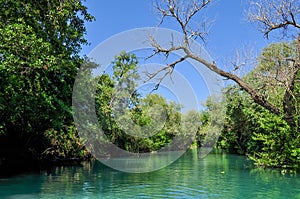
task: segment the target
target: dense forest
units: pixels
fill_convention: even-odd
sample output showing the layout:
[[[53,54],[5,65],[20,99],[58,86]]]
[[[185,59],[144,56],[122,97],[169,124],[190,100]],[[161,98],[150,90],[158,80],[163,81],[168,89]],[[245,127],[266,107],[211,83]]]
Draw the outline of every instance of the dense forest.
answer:
[[[19,169],[20,165],[32,164],[36,165],[44,159],[76,158],[85,156],[85,151],[79,143],[73,123],[71,109],[72,97],[72,88],[77,71],[83,61],[79,54],[82,44],[87,44],[84,35],[86,31],[85,22],[94,20],[81,1],[67,1],[63,3],[59,1],[11,1],[1,0],[0,17],[0,53],[1,57],[0,72],[0,105],[0,159],[1,171],[5,172],[7,168],[13,168]]]
[[[204,110],[181,113],[181,105],[170,101],[158,94],[149,94],[144,96],[136,91],[135,80],[140,78],[137,70],[139,63],[135,55],[127,52],[120,52],[111,63],[113,70],[112,74],[102,74],[97,77],[97,89],[94,97],[97,118],[107,138],[118,147],[136,153],[156,151],[172,142],[175,136],[180,135],[184,140],[177,139],[175,150],[185,149],[186,145],[192,147],[202,147],[208,144],[212,135],[208,128],[216,120],[211,111],[214,107],[226,105],[225,122],[219,139],[215,147],[225,152],[246,155],[258,165],[266,167],[286,167],[300,169],[300,137],[299,133],[300,123],[300,80],[299,63],[300,39],[275,43],[265,47],[257,59],[257,66],[248,73],[239,78],[219,70],[212,64],[206,63],[214,71],[236,82],[224,88],[225,100],[217,103],[212,97],[207,99]],[[79,55],[82,45],[88,44],[84,37],[86,33],[85,23],[95,20],[80,0],[55,1],[43,0],[38,2],[31,0],[20,1],[1,0],[0,21],[0,160],[0,171],[5,172],[9,169],[15,169],[23,165],[38,167],[49,163],[79,160],[87,160],[93,158],[79,137],[72,117],[72,94],[74,82],[80,67],[88,66],[87,72],[98,66],[86,58]],[[153,103],[165,109],[166,122],[158,133],[152,135],[151,129],[160,122],[151,117]],[[133,130],[137,134],[142,132],[151,135],[144,138],[124,133],[132,126],[118,126],[118,120],[132,121],[140,127]],[[117,117],[113,109],[121,104],[129,109],[121,118]],[[176,17],[176,3],[165,12],[166,16]],[[128,100],[116,101],[126,97],[125,90],[132,94]],[[157,53],[168,53],[161,50],[157,48]],[[171,3],[176,1],[165,1]]]

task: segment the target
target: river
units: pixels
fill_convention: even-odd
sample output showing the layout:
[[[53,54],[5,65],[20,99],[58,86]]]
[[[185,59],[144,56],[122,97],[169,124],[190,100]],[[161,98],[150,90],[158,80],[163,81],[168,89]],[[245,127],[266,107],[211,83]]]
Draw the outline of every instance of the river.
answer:
[[[87,199],[90,198],[192,198],[220,198],[224,199],[241,198],[260,198],[264,199],[269,198],[300,198],[300,176],[296,174],[272,169],[260,169],[253,167],[251,162],[242,156],[221,154],[210,154],[204,158],[199,157],[196,150],[191,150],[171,165],[160,170],[148,173],[139,173],[135,174],[122,172],[114,170],[96,161],[90,162],[85,162],[80,166],[65,166],[55,167],[47,171],[32,172],[8,178],[4,178],[0,179],[0,198],[19,199],[26,198],[30,199],[41,198],[50,199],[73,198]]]

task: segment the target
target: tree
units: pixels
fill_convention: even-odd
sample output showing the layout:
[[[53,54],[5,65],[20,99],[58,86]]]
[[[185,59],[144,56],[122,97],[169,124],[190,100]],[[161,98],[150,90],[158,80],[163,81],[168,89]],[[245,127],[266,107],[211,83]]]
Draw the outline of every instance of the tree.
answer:
[[[246,93],[241,91],[235,84],[235,86],[231,85],[231,86],[226,87],[225,91],[226,95],[226,112],[223,130],[219,140],[218,141],[218,147],[225,150],[227,152],[235,154],[240,154],[244,155],[248,154],[248,144],[251,137],[252,132],[251,128],[255,126],[252,121],[248,109],[247,109],[250,105],[251,101]]]
[[[96,95],[95,97],[97,117],[103,131],[107,138],[105,141],[100,137],[100,142],[104,143],[108,141],[127,151],[136,152],[146,152],[155,151],[160,149],[169,143],[179,130],[181,113],[179,112],[180,106],[173,102],[167,102],[167,99],[160,95],[156,94],[149,94],[144,97],[138,92],[136,82],[139,78],[139,74],[137,73],[138,63],[136,56],[125,52],[121,52],[112,63],[113,74],[111,76],[107,74],[102,74],[98,77],[96,77],[97,83]],[[105,154],[105,148],[101,153]],[[96,146],[103,145],[98,143]],[[90,134],[85,137],[90,137]],[[84,107],[80,105],[78,107]]]
[[[71,105],[72,87],[78,70],[83,60],[78,54],[82,46],[88,42],[83,38],[86,31],[84,23],[87,21],[92,21],[93,17],[87,12],[87,9],[80,0],[70,0],[64,1],[44,0],[40,1],[30,0],[21,1],[5,0],[0,0],[0,53],[1,57],[0,68],[0,119],[1,151],[1,157],[8,159],[40,159],[55,140],[58,139],[60,134],[72,133],[76,137],[72,122]],[[56,134],[53,138],[53,133]]]
[[[162,23],[166,18],[171,18],[175,20],[179,26],[184,38],[181,44],[174,44],[173,42],[171,48],[165,48],[158,43],[155,39],[151,37],[152,45],[155,49],[155,54],[164,54],[167,58],[170,53],[180,50],[186,54],[177,60],[166,66],[166,70],[161,70],[161,72],[172,73],[174,67],[187,59],[192,59],[201,63],[212,71],[220,75],[237,83],[237,85],[247,92],[254,101],[275,115],[279,116],[284,114],[284,120],[293,128],[298,128],[299,126],[295,120],[294,113],[295,108],[292,102],[295,90],[296,79],[299,74],[300,62],[299,64],[300,50],[300,36],[298,36],[297,47],[298,54],[294,57],[283,58],[291,69],[289,71],[290,73],[288,77],[285,81],[285,94],[281,100],[281,105],[275,105],[244,79],[234,73],[242,66],[236,65],[233,71],[226,71],[219,66],[215,61],[211,62],[199,56],[189,48],[192,39],[200,39],[204,40],[206,33],[207,35],[205,24],[199,27],[194,27],[191,21],[196,15],[200,15],[202,10],[212,3],[212,0],[192,0],[188,1],[178,0],[164,0],[161,2],[156,2],[155,6],[162,19]],[[292,33],[299,31],[300,26],[297,21],[299,20],[299,1],[295,0],[291,0],[285,1],[281,0],[267,1],[263,0],[252,4],[253,8],[250,13],[250,18],[262,25],[262,30],[266,36],[276,30],[283,30],[284,32],[290,29],[294,29]]]
[[[241,90],[236,85],[232,85],[226,88],[227,107],[226,120],[221,138],[218,144],[221,148],[233,153],[246,154],[260,166],[280,167],[279,166],[298,168],[300,164],[299,147],[299,135],[297,131],[289,126],[282,116],[275,115],[253,102],[247,93]],[[282,103],[282,99],[285,94],[286,86],[284,83],[288,75],[291,68],[281,57],[293,57],[296,51],[294,50],[296,46],[296,42],[288,43],[283,43],[271,44],[263,49],[259,59],[258,67],[243,77],[254,88],[274,105],[278,106]],[[296,110],[299,109],[299,97],[296,97],[299,91],[299,87],[295,86],[295,97],[291,102],[296,109],[292,111],[296,120],[300,115]]]

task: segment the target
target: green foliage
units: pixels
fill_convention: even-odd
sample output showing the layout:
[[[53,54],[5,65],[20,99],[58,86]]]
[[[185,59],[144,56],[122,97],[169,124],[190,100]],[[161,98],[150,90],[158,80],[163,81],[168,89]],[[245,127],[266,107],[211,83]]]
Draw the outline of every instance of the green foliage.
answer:
[[[261,111],[256,113],[252,114],[253,120],[255,120],[257,125],[253,130],[250,142],[248,143],[249,157],[254,160],[257,164],[262,166],[281,167],[289,167],[298,168],[300,164],[299,158],[300,158],[299,154],[296,152],[299,148],[300,138],[290,127],[282,118],[273,115],[268,112]]]
[[[113,73],[111,77],[107,74],[103,74],[97,78],[96,105],[96,109],[98,120],[105,134],[111,142],[115,144],[119,147],[128,151],[137,152],[145,152],[156,151],[165,147],[175,140],[172,150],[180,150],[190,146],[194,139],[194,135],[198,132],[200,124],[200,113],[195,111],[191,111],[185,114],[180,113],[181,106],[173,102],[169,102],[166,98],[158,94],[148,94],[144,97],[136,91],[136,81],[140,78],[137,72],[138,66],[138,62],[135,55],[123,52],[112,62]]]
[[[63,130],[73,128],[71,109],[72,89],[75,77],[82,61],[78,54],[82,45],[87,43],[83,36],[86,32],[84,22],[93,20],[93,17],[87,12],[87,8],[78,0],[56,1],[50,1],[46,0],[38,1],[27,0],[23,1],[0,0],[0,60],[0,135],[1,157],[14,156],[19,159],[22,153],[35,159],[39,158],[44,150],[51,146],[51,142],[45,137],[45,132],[55,132],[58,137],[64,133],[70,133],[70,137],[73,131]]]
[[[78,137],[73,122],[71,109],[72,103],[72,89],[79,67],[83,65],[86,70],[82,76],[90,77],[92,69],[96,67],[95,63],[82,59],[78,54],[82,45],[87,44],[84,35],[86,31],[84,22],[94,20],[80,0],[70,0],[62,1],[46,0],[36,1],[28,0],[22,1],[0,0],[0,160],[15,156],[14,158],[49,159],[61,159],[73,157],[80,158],[88,155]],[[206,105],[207,109],[202,112],[191,111],[182,115],[180,111],[181,105],[168,101],[159,94],[149,94],[144,97],[137,91],[137,82],[140,78],[138,72],[138,61],[135,55],[121,52],[112,63],[113,75],[103,74],[89,82],[87,79],[85,88],[89,89],[94,80],[97,84],[96,94],[90,98],[95,99],[97,118],[103,131],[110,141],[127,151],[138,152],[156,151],[175,141],[173,150],[184,149],[195,139],[196,146],[212,146],[216,138],[220,136],[220,130],[225,116],[224,129],[217,146],[231,153],[246,154],[259,165],[275,167],[279,166],[299,168],[300,164],[300,138],[298,134],[300,123],[300,96],[299,71],[295,83],[295,87],[291,94],[292,114],[296,127],[292,127],[286,122],[283,111],[280,117],[272,114],[253,102],[247,94],[235,86],[226,87],[226,101],[215,101],[211,98],[207,99]],[[285,109],[285,105],[282,100],[289,82],[289,76],[295,68],[293,60],[299,60],[296,43],[286,43],[272,44],[264,49],[258,59],[259,63],[257,67],[243,78],[265,98],[281,110]],[[89,128],[91,134],[96,129],[96,125]],[[104,141],[103,137],[98,137],[99,141]],[[226,106],[226,113],[222,111]]]
[[[235,86],[229,86],[226,90],[227,106],[226,119],[224,131],[219,141],[218,146],[226,151],[243,154],[247,154],[257,165],[271,167],[288,167],[299,168],[300,164],[300,157],[299,148],[300,139],[298,132],[299,126],[294,127],[289,125],[284,118],[284,112],[279,116],[272,114],[253,102],[245,92],[240,90]],[[277,44],[272,44],[264,49],[260,55],[258,67],[244,77],[254,88],[258,89],[261,94],[272,103],[277,106],[282,110],[284,105],[283,100],[286,90],[286,85],[290,74],[294,71],[293,59],[297,60],[297,56],[296,43],[281,43]],[[296,80],[291,102],[293,109],[293,118],[296,124],[299,123],[299,83]]]
[[[200,131],[201,117],[201,113],[194,110],[191,110],[186,113],[181,115],[181,122],[180,127],[178,130],[177,136],[180,138],[176,140],[178,142],[177,147],[177,148],[181,149],[185,149],[186,148],[194,142],[194,146],[201,146],[203,139],[203,138],[199,136]]]
[[[45,136],[48,140],[50,142],[51,146],[45,150],[42,154],[41,158],[44,159],[59,159],[63,160],[71,158],[70,157],[79,159],[87,157],[89,155],[86,150],[80,139],[78,138],[76,130],[74,125],[70,126],[65,126],[58,130],[50,129],[45,132]]]
[[[201,129],[200,127],[201,142],[201,146],[206,147],[213,147],[221,134],[223,128],[225,115],[226,106],[226,102],[221,100],[224,100],[220,97],[222,96],[209,96],[206,101],[205,106],[206,104],[206,109],[203,114],[201,122],[202,122]]]
[[[295,69],[295,64],[294,60],[298,60],[298,54],[297,45],[296,41],[289,43],[290,42],[277,43],[271,44],[263,49],[258,59],[259,62],[256,68],[249,73],[244,78],[248,83],[273,104],[283,110],[283,97],[287,87],[290,83],[290,78]],[[298,99],[294,97],[293,104],[297,104]],[[295,87],[300,86],[297,81]],[[293,95],[297,94],[296,89],[293,93]]]
[[[247,154],[247,144],[251,136],[251,129],[254,125],[251,118],[248,113],[248,108],[247,106],[251,101],[247,94],[243,92],[234,86],[230,86],[225,90],[226,94],[226,114],[225,118],[224,127],[218,143],[218,147],[219,147],[230,153],[243,154]]]

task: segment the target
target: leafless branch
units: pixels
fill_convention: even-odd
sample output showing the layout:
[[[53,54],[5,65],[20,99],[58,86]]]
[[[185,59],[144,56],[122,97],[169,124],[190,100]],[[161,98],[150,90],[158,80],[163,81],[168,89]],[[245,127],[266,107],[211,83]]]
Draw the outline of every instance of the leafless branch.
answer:
[[[153,91],[158,89],[163,80],[164,80],[169,74],[170,78],[174,70],[174,67],[178,64],[184,61],[187,57],[188,56],[182,57],[176,60],[170,64],[166,65],[166,66],[153,73],[146,72],[146,76],[149,78],[144,81],[147,82],[152,79],[156,78],[158,75],[162,73],[162,76],[158,77],[158,82],[157,82]]]
[[[240,49],[236,50],[234,54],[231,58],[232,61],[230,62],[231,68],[230,66],[228,67],[229,71],[233,71],[231,73],[240,77],[244,75],[248,72],[253,69],[257,62],[256,58],[255,60],[256,55],[254,52],[253,48],[247,45],[243,45]]]
[[[148,36],[150,37],[151,44],[155,49],[153,54],[148,57],[150,58],[160,53],[164,53],[167,57],[169,53],[172,52],[180,50],[183,50],[185,47],[181,45],[177,46],[174,44],[172,40],[171,39],[170,45],[171,43],[171,47],[167,48],[162,47],[156,40],[152,35]]]
[[[291,102],[295,85],[296,77],[299,71],[300,43],[300,37],[299,35],[298,50],[299,56],[292,62],[289,57],[279,57],[279,68],[274,68],[275,72],[270,73],[262,71],[260,75],[263,81],[262,87],[269,86],[281,85],[287,87],[283,101],[285,108],[272,104],[269,100],[269,96],[259,90],[237,74],[237,71],[246,65],[246,60],[242,60],[242,57],[238,53],[236,62],[233,62],[233,72],[228,72],[223,69],[214,62],[209,61],[201,57],[198,53],[194,52],[190,48],[191,39],[199,38],[203,39],[206,34],[205,24],[200,25],[196,29],[190,24],[192,19],[213,1],[211,0],[191,0],[187,1],[181,0],[161,0],[161,3],[156,2],[155,7],[161,17],[161,24],[165,18],[170,18],[175,20],[179,26],[183,34],[183,39],[181,43],[177,45],[171,41],[171,47],[166,48],[162,46],[156,41],[154,37],[149,37],[155,50],[152,56],[162,53],[167,57],[171,53],[180,50],[184,52],[184,56],[154,73],[148,75],[150,80],[161,74],[155,88],[157,89],[162,81],[167,75],[171,75],[176,65],[188,58],[196,61],[202,64],[212,71],[223,77],[234,81],[245,91],[250,95],[254,102],[260,105],[276,115],[280,115],[284,113],[286,121],[292,126],[296,126],[288,118],[291,116],[293,108]],[[300,28],[299,20],[300,6],[299,0],[259,0],[255,2],[252,2],[249,17],[251,21],[259,23],[262,32],[268,37],[270,33],[276,30],[287,31],[289,27],[294,28],[297,32]],[[295,63],[290,68],[284,64]]]
[[[249,12],[249,20],[252,22],[258,22],[260,29],[268,39],[270,32],[276,30],[281,30],[284,35],[289,27],[299,30],[300,28],[299,19],[300,21],[300,4],[299,0],[273,0],[269,1],[261,0],[259,1],[251,2],[251,6]]]
[[[173,19],[178,23],[180,27],[182,32],[184,33],[186,41],[188,41],[188,38],[197,37],[201,38],[204,42],[206,34],[208,29],[206,27],[207,23],[205,23],[205,19],[203,17],[203,21],[202,25],[192,31],[188,31],[188,26],[191,27],[191,19],[209,5],[212,1],[213,0],[192,0],[188,1],[180,0],[163,0],[159,3],[157,0],[154,6],[158,13],[161,18],[160,23],[158,24],[162,24],[165,18],[169,17]]]

